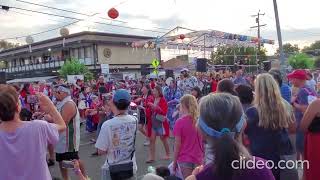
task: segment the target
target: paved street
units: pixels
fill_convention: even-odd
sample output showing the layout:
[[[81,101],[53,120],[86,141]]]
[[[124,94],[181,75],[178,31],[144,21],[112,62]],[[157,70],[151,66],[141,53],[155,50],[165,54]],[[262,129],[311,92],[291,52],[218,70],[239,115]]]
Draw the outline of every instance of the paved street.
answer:
[[[91,153],[95,151],[94,145],[89,140],[95,137],[95,133],[89,133],[84,130],[84,126],[82,126],[81,140],[80,149],[80,158],[84,161],[86,170],[89,176],[93,180],[100,180],[100,168],[104,163],[106,159],[105,156],[91,157]],[[137,133],[136,150],[136,154],[138,170],[138,180],[147,172],[148,165],[156,166],[163,165],[169,165],[170,161],[159,160],[152,164],[146,164],[145,162],[148,157],[148,146],[144,146],[143,144],[144,138],[138,131]],[[157,159],[159,159],[165,154],[163,146],[159,138],[157,140],[157,148],[156,146],[157,154]],[[61,178],[58,165],[56,162],[56,166],[49,168],[53,178],[54,177]],[[76,180],[77,179],[70,170],[70,176],[72,180]],[[173,139],[169,139],[171,151],[173,148]]]
[[[106,159],[105,156],[91,157],[91,153],[95,152],[94,144],[89,140],[95,137],[95,133],[89,133],[84,130],[84,126],[82,126],[81,129],[82,130],[81,135],[80,154],[80,158],[84,161],[86,170],[91,180],[100,180],[101,178],[100,168],[104,163]],[[138,170],[138,180],[140,180],[147,171],[147,167],[151,165],[155,167],[162,165],[166,166],[172,161],[164,161],[159,159],[164,155],[164,149],[162,144],[159,138],[157,140],[157,146],[156,148],[158,161],[152,164],[146,164],[145,162],[148,157],[148,146],[143,146],[144,139],[141,133],[137,132],[136,150],[136,154]],[[50,168],[51,173],[53,177],[61,178],[57,162],[56,165]],[[171,154],[173,154],[172,149],[173,151],[173,139],[169,139]],[[74,175],[74,173],[70,171],[71,180],[78,180]],[[302,179],[302,169],[298,169],[300,179]]]

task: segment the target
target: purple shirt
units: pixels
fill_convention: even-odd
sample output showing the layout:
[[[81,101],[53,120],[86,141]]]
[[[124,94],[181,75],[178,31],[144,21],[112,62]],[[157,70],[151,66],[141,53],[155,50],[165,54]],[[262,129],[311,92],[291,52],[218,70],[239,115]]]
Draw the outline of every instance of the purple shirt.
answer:
[[[263,169],[254,168],[256,169],[249,169],[241,170],[240,174],[237,175],[232,178],[232,180],[275,180],[271,170],[266,168],[261,168]],[[214,173],[213,166],[212,164],[208,164],[199,174],[196,175],[196,179],[199,180],[223,180],[220,178]],[[254,159],[256,162],[257,160],[265,162],[266,161],[260,158],[256,157]]]
[[[9,180],[52,180],[47,164],[46,159],[47,145],[50,144],[54,145],[58,142],[59,136],[58,130],[54,124],[47,123],[46,121],[35,120],[28,122],[23,122],[23,125],[16,129],[15,132],[10,132],[10,133],[0,130],[0,157],[1,161],[0,166],[0,179]]]

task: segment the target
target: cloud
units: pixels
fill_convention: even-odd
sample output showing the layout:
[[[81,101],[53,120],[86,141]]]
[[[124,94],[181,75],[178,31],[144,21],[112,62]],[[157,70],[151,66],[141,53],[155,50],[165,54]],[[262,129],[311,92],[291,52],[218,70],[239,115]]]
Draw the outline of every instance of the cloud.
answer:
[[[126,1],[112,0],[92,0],[88,1],[82,0],[24,0],[32,2],[88,14],[100,13],[94,17],[76,24],[69,27],[71,33],[87,30],[95,30],[107,32],[152,36],[162,35],[162,33],[151,32],[96,24],[92,21],[97,21],[107,23],[111,23],[107,18],[107,12],[112,6],[119,10],[120,16],[118,20],[126,21],[130,23],[121,23],[113,21],[111,24],[129,26],[148,29],[157,29],[153,27],[160,27],[168,29],[172,29],[177,26],[185,27],[198,30],[213,29],[233,33],[252,35],[256,35],[256,30],[249,30],[249,27],[255,25],[255,19],[250,16],[257,13],[259,9],[267,15],[261,17],[261,22],[268,25],[262,29],[262,37],[272,39],[277,39],[274,19],[273,4],[271,0],[266,1],[246,0],[239,1],[231,0],[218,1],[206,0],[130,0]],[[316,23],[320,17],[317,10],[320,2],[316,0],[293,1],[291,0],[280,0],[278,5],[283,37],[284,42],[292,42],[303,44],[312,42],[320,38],[320,25]],[[72,21],[72,20],[15,10],[21,13],[32,15],[32,16],[0,11],[0,38],[23,35],[34,33],[57,27]],[[78,18],[87,18],[86,16],[69,13],[26,4],[20,2],[7,0],[1,0],[4,4],[51,13]],[[59,36],[58,30],[33,37],[38,41]],[[157,30],[166,32],[166,30]]]
[[[308,45],[313,42],[320,39],[320,28],[309,28],[305,29],[283,29],[281,33],[282,35],[283,42],[286,43],[298,44],[301,48]],[[268,38],[272,38],[276,40],[277,42],[277,35],[276,31],[270,31],[270,30],[262,33],[264,37]]]

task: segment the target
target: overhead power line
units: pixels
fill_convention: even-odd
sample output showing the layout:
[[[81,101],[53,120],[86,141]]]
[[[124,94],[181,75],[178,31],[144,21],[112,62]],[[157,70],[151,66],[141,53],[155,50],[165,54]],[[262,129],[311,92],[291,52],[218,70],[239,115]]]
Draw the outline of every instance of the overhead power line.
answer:
[[[63,9],[54,7],[41,4],[31,2],[22,0],[15,0],[22,3],[26,3],[27,4],[36,6],[43,7],[50,9],[66,12],[85,16],[90,16],[90,14],[87,14],[83,13],[70,10]],[[127,23],[128,23],[128,22],[120,20],[111,19],[107,18],[99,17],[100,19],[107,20],[111,20],[116,22]],[[158,27],[154,27],[152,28],[166,30],[170,30],[170,29]],[[126,0],[121,2],[117,5],[113,7],[115,7],[120,5],[123,4],[129,0]],[[100,14],[102,13],[97,13]]]
[[[3,9],[7,11],[10,11],[10,9],[16,9],[29,12],[41,14],[52,16],[54,16],[62,18],[75,20],[77,21],[70,24],[62,26],[60,27],[65,27],[76,23],[81,21],[85,21],[87,19],[71,17],[67,16],[50,13],[43,12],[39,11],[33,10],[17,7],[12,7],[0,5],[2,10]],[[98,21],[94,21],[96,22],[91,22],[93,23],[103,25],[116,27],[130,29],[146,31],[154,32],[159,33],[166,33],[162,31],[161,31],[146,29],[131,27],[127,26],[117,25],[109,23],[100,22]],[[36,33],[33,35],[43,34],[43,33],[52,31],[57,29],[59,28],[54,28],[53,30],[51,29],[37,33]],[[16,39],[24,37],[27,37],[25,36],[17,36],[19,37],[5,38],[2,40],[11,39]]]
[[[22,15],[27,16],[33,16],[31,14],[23,13],[18,11],[12,10],[9,11],[11,12]],[[64,21],[53,19],[49,19],[49,18],[47,19],[54,22],[65,23],[69,23]]]
[[[17,39],[24,38],[28,36],[34,36],[46,33],[53,31],[58,30],[64,27],[66,27],[77,23],[80,21],[77,21],[61,26],[47,30],[36,33],[25,35],[12,37],[0,39],[0,41],[3,40],[8,40]]]
[[[61,11],[70,13],[75,14],[86,16],[88,16],[89,18],[90,14],[87,14],[79,12],[68,10],[54,7],[41,4],[31,2],[27,1],[19,0],[15,0],[22,3],[26,3],[26,4],[38,6],[43,7],[50,9]],[[127,22],[119,20],[112,20],[114,21],[123,23],[127,23]],[[106,18],[100,18],[103,19],[108,19]],[[107,20],[111,20],[113,19],[109,19]],[[100,14],[99,12],[98,14]]]

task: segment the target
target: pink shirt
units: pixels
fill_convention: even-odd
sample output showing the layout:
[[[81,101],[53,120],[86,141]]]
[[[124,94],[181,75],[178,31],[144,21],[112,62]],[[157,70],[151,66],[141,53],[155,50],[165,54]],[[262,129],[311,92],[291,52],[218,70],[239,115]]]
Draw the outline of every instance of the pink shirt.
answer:
[[[177,162],[193,163],[198,164],[202,164],[203,160],[204,152],[203,141],[199,131],[198,131],[196,127],[192,122],[192,117],[190,116],[183,116],[177,120],[175,124],[173,134],[174,132],[174,136],[177,136],[181,138],[181,142],[180,151],[177,160]]]

